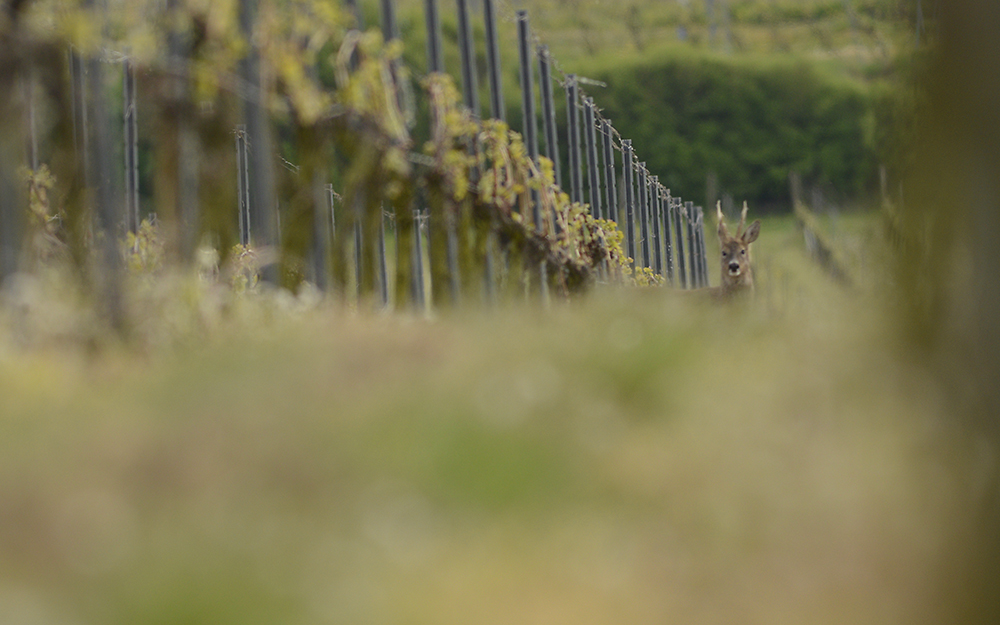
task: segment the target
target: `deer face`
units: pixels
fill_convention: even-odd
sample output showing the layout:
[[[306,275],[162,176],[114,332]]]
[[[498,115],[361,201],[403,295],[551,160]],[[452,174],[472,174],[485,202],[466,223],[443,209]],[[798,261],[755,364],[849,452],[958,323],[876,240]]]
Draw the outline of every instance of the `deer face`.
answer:
[[[746,276],[749,265],[748,248],[739,240],[731,237],[722,243],[721,260],[723,273],[727,281],[737,281]]]
[[[747,208],[746,202],[744,205],[741,220],[735,236],[730,235],[721,211],[721,205],[717,206],[718,232],[721,252],[722,274],[721,284],[724,291],[746,287],[753,288],[752,271],[750,261],[750,244],[758,238],[761,222],[757,220],[744,230]]]

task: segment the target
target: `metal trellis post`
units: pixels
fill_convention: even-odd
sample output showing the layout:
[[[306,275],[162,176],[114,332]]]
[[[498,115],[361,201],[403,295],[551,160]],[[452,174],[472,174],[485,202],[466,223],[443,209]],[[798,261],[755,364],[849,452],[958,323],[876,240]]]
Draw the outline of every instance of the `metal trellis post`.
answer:
[[[697,288],[699,284],[698,273],[696,261],[696,253],[694,239],[694,222],[696,218],[693,201],[685,201],[686,228],[686,234],[688,255],[689,278],[688,282],[691,288]]]
[[[494,0],[483,0],[485,29],[486,33],[486,47],[487,63],[490,87],[491,109],[491,116],[495,119],[506,120],[502,91],[502,86],[499,45],[496,23],[496,12]]]
[[[523,118],[523,130],[524,140],[530,157],[537,166],[539,153],[532,68],[529,41],[529,24],[527,10],[518,10],[517,17],[520,69],[520,77],[522,96]],[[541,231],[542,224],[539,194],[536,189],[531,189],[531,198],[533,210],[532,215],[536,230]]]
[[[442,57],[442,51],[440,17],[438,12],[436,0],[425,0],[425,15],[427,34],[428,73],[433,73],[442,72],[444,68]]]
[[[589,182],[591,211],[593,216],[598,219],[603,218],[597,161],[597,147],[596,143],[594,102],[592,98],[585,98],[584,107],[584,134],[586,146],[586,153],[587,169]]]
[[[605,197],[607,209],[607,218],[615,222],[619,221],[616,183],[617,177],[615,168],[612,127],[610,120],[604,120],[601,133],[603,145],[605,181]]]
[[[659,189],[659,177],[655,175],[651,177],[650,192],[650,212],[652,224],[652,234],[654,255],[653,260],[653,267],[656,274],[663,276],[661,223],[662,204]]]
[[[123,117],[124,145],[124,170],[126,226],[129,232],[136,233],[139,227],[139,196],[138,145],[135,70],[130,58],[126,55],[123,60],[122,66],[123,76],[123,99],[124,113]]]
[[[631,140],[624,140],[622,145],[623,153],[623,176],[625,191],[626,235],[627,244],[626,249],[633,270],[635,269],[636,261],[634,215],[633,162],[634,156],[632,150]]]
[[[671,239],[671,218],[672,214],[671,209],[671,200],[669,191],[660,185],[658,191],[660,198],[660,213],[663,226],[664,256],[664,266],[666,281],[672,286],[674,283],[674,272],[673,245]]]
[[[561,172],[561,161],[558,148],[557,134],[549,52],[547,46],[542,45],[538,47],[537,53],[539,64],[540,83],[543,118],[543,126],[545,137],[546,155],[553,163],[555,184],[562,187]]]
[[[675,256],[677,264],[677,272],[680,288],[684,289],[688,288],[685,253],[684,236],[684,225],[686,221],[685,211],[683,203],[680,198],[672,198],[675,221],[675,225],[676,247]]]
[[[576,75],[570,74],[567,78],[565,87],[567,100],[567,128],[569,147],[570,186],[570,195],[573,202],[583,203],[582,192],[580,152],[579,117],[578,104],[579,99]]]
[[[236,133],[237,169],[239,224],[239,239],[242,246],[249,246],[250,240],[250,228],[249,199],[250,195],[249,180],[249,145],[248,147],[246,124],[237,125]]]
[[[463,92],[465,106],[470,110],[475,118],[479,118],[481,114],[480,108],[474,52],[473,31],[468,8],[468,0],[457,0],[459,45],[460,51]]]
[[[639,236],[642,240],[642,267],[650,267],[649,238],[649,173],[646,169],[646,163],[639,163],[638,189],[639,197]]]

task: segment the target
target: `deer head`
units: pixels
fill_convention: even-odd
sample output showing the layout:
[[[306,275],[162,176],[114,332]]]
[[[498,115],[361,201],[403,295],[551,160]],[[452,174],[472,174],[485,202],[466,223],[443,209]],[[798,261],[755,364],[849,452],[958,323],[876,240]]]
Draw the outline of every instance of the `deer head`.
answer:
[[[750,248],[751,243],[757,239],[761,225],[759,220],[755,220],[749,227],[745,228],[747,210],[747,205],[744,201],[740,222],[735,235],[730,235],[722,214],[720,201],[717,206],[718,233],[721,251],[721,280],[720,293],[724,296],[744,291],[753,292],[753,278]]]

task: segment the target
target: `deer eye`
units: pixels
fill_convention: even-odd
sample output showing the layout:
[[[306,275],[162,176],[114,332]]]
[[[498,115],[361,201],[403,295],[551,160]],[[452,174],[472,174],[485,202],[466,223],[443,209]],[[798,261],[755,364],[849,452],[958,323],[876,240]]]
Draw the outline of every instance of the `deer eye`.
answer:
[[[746,251],[747,250],[742,250],[740,251],[741,255],[745,255]]]
[[[727,252],[723,251],[722,253],[722,257],[724,258],[728,256]]]

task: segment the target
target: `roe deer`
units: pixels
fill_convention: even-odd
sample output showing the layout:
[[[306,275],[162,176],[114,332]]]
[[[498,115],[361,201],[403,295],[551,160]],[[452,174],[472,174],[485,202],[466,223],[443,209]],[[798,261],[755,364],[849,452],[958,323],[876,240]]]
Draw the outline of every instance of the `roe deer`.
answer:
[[[758,237],[761,225],[759,220],[755,220],[750,226],[745,228],[748,204],[744,202],[740,221],[735,236],[730,235],[721,210],[721,201],[717,206],[718,234],[721,252],[721,279],[720,286],[700,290],[719,300],[726,300],[738,295],[752,294],[754,288],[750,246]]]

